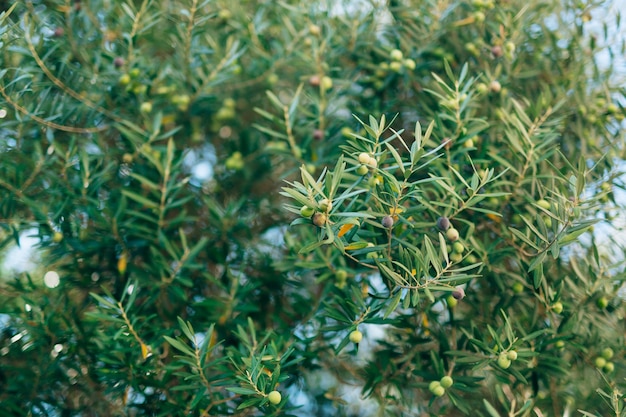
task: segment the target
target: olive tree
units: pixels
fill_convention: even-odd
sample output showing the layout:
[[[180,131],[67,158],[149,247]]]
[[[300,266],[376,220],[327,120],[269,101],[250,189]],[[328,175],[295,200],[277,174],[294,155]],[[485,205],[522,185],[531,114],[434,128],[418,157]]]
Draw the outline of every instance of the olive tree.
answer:
[[[18,0],[0,15],[0,252],[9,262],[19,247],[32,246],[30,264],[3,268],[0,283],[0,407],[6,415],[59,416],[360,415],[623,416],[626,364],[623,244],[617,238],[623,230],[624,95],[619,11],[609,2],[518,0],[371,1],[73,0]]]

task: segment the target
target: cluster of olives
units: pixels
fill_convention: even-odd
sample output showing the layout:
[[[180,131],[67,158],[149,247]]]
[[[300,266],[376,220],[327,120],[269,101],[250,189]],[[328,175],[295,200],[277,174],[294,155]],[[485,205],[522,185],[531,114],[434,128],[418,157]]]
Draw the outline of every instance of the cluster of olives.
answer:
[[[452,386],[454,382],[450,376],[445,376],[438,380],[430,382],[429,387],[430,392],[436,396],[440,397],[444,395],[446,390]]]
[[[319,227],[324,227],[328,220],[328,214],[332,209],[333,206],[332,201],[326,198],[323,198],[317,202],[317,207],[313,207],[305,205],[301,207],[300,212],[301,216],[307,218],[311,218],[313,224]]]
[[[514,350],[508,350],[510,351],[501,352],[498,356],[497,362],[498,366],[502,368],[503,369],[508,369],[511,365],[513,360],[514,362],[518,357],[518,353]]]
[[[608,348],[603,349],[599,356],[596,357],[594,363],[597,368],[602,369],[606,373],[610,373],[614,371],[614,364],[609,360],[613,358],[614,354],[613,350],[609,346]]]

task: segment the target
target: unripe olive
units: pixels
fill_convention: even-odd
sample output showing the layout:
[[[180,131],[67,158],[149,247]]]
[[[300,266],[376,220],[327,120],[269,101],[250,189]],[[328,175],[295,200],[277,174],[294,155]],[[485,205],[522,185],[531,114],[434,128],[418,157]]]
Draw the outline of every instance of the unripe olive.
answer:
[[[331,210],[333,206],[332,201],[326,198],[323,199],[318,202],[318,204],[320,209],[325,212],[329,212]]]
[[[404,67],[412,71],[413,70],[416,68],[416,64],[414,60],[412,59],[405,59],[403,62]]]
[[[122,159],[123,163],[128,164],[132,163],[133,161],[133,155],[129,153],[124,153],[122,157]]]
[[[309,218],[313,215],[315,211],[313,208],[306,206],[302,206],[300,210],[300,213],[302,217]]]
[[[458,300],[451,295],[446,298],[446,302],[447,302],[449,308],[454,308],[458,304]]]
[[[485,94],[489,91],[489,87],[484,83],[478,83],[476,86],[476,88],[477,92],[481,94]]]
[[[388,215],[386,216],[384,216],[381,222],[381,223],[384,228],[389,228],[393,227],[394,221],[392,217]]]
[[[439,381],[434,381],[430,382],[428,387],[430,392],[433,393],[434,393],[434,390],[441,386],[441,382]]]
[[[369,161],[371,157],[368,153],[363,152],[358,155],[358,161],[362,164],[367,164]]]
[[[309,25],[309,33],[314,36],[319,36],[321,32],[321,28],[317,25],[316,25],[313,24]]]
[[[323,227],[326,223],[328,219],[327,218],[326,214],[317,212],[313,215],[312,220],[313,224],[319,227]]]
[[[394,61],[401,61],[403,58],[403,53],[399,49],[395,49],[390,52],[390,58]]]
[[[394,61],[389,64],[390,71],[391,70],[397,73],[398,73],[402,71],[403,65],[402,63],[397,61]]]
[[[509,368],[511,364],[511,360],[508,357],[506,353],[501,353],[499,356],[497,361],[498,365],[499,366],[503,369],[507,369]]]
[[[611,362],[607,362],[604,366],[603,368],[604,372],[609,373],[613,372],[614,370],[614,364]]]
[[[547,200],[543,199],[541,199],[536,202],[536,203],[538,206],[544,209],[549,210],[550,208],[550,204]]]
[[[436,387],[432,392],[435,396],[440,397],[444,395],[445,393],[445,389],[444,387],[440,385],[441,386]]]
[[[451,261],[454,263],[458,263],[462,261],[463,257],[463,255],[459,253],[455,252],[454,252],[449,255],[450,262]]]
[[[367,165],[371,166],[372,168],[376,168],[377,166],[377,160],[375,158],[371,157],[370,157],[368,161]]]
[[[597,299],[596,303],[599,308],[603,309],[607,307],[609,303],[607,298],[603,296],[598,299]]]
[[[512,287],[513,292],[516,294],[520,294],[524,291],[524,287],[522,283],[518,282],[515,282]]]
[[[518,357],[518,353],[514,350],[509,350],[507,354],[507,358],[511,360],[512,361],[516,360]]]
[[[597,368],[603,368],[607,363],[606,359],[602,357],[596,357],[594,363]]]
[[[516,48],[516,45],[511,41],[507,41],[504,46],[505,50],[508,54],[513,54]]]
[[[52,236],[52,240],[54,243],[58,243],[62,241],[64,237],[63,233],[56,231],[58,232],[54,232]]]
[[[357,344],[361,342],[363,338],[363,334],[357,329],[358,330],[353,330],[349,335],[349,340],[353,343]]]
[[[368,167],[365,165],[361,165],[357,168],[356,172],[357,174],[363,176],[361,175],[366,175],[369,171]]]
[[[555,343],[555,347],[558,349],[563,349],[565,346],[565,342],[562,340],[560,340]]]
[[[479,11],[474,13],[474,18],[477,23],[481,23],[484,22],[485,18],[485,14],[482,12]]]
[[[604,348],[601,353],[601,356],[607,360],[611,360],[614,355],[614,354],[613,350],[609,347],[605,348]]]
[[[141,103],[140,108],[140,112],[144,114],[147,114],[152,112],[153,106],[151,102],[148,101],[146,102]]]
[[[345,269],[340,269],[335,272],[335,278],[340,281],[344,281],[347,279],[348,275],[347,271],[343,270]]]
[[[450,226],[450,222],[448,218],[442,216],[437,219],[437,223],[436,223],[438,228],[443,231],[447,231],[448,230]]]
[[[552,305],[552,310],[557,314],[561,314],[563,310],[563,305],[561,302],[557,302]]]
[[[462,300],[465,296],[465,292],[463,288],[461,287],[456,287],[452,292],[452,296],[457,300]]]
[[[118,80],[119,84],[124,85],[124,86],[129,84],[131,82],[131,78],[129,74],[122,74]]]
[[[327,76],[325,76],[321,78],[320,85],[322,89],[327,90],[331,89],[333,85],[333,82],[331,78]]]
[[[268,395],[268,399],[271,404],[276,405],[280,403],[282,399],[281,393],[275,390],[273,391],[271,391]]]
[[[442,387],[446,389],[452,386],[454,381],[453,380],[450,376],[445,376],[441,378],[440,383]]]
[[[455,241],[452,247],[452,250],[456,253],[462,254],[464,252],[465,248],[462,243],[457,241],[456,243]]]
[[[448,229],[446,233],[446,237],[452,242],[456,241],[459,237],[459,231],[452,227]]]

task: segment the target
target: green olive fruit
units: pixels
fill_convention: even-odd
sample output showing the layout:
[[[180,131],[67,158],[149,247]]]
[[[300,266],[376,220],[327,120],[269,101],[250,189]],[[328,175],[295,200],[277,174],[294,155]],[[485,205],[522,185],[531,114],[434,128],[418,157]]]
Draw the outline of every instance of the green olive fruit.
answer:
[[[470,138],[463,142],[463,146],[466,148],[474,148],[474,143],[473,138]]]
[[[333,206],[332,201],[326,198],[322,198],[318,203],[319,208],[324,212],[328,212],[333,209],[332,208]]]
[[[563,310],[563,305],[561,302],[557,302],[552,305],[552,310],[557,314],[561,314]]]
[[[357,344],[361,342],[363,338],[363,334],[357,329],[358,330],[353,330],[349,335],[349,340],[353,343]]]
[[[312,24],[310,24],[308,30],[309,28],[309,33],[314,36],[319,36],[321,33],[321,29],[318,25]]]
[[[430,382],[428,387],[430,392],[433,393],[434,393],[434,390],[441,386],[441,382],[439,381],[434,381]]]
[[[317,212],[313,214],[312,220],[313,224],[319,227],[323,227],[327,222],[328,218],[327,218],[326,214]]]
[[[558,349],[564,349],[565,345],[565,342],[562,340],[560,340],[555,343],[555,347]]]
[[[485,18],[485,14],[483,12],[477,11],[479,12],[475,12],[473,16],[475,21],[475,22],[480,23],[484,22]]]
[[[369,161],[371,157],[368,153],[363,152],[358,155],[358,161],[362,164],[367,164]]]
[[[321,79],[320,84],[321,88],[326,91],[327,90],[331,89],[333,86],[333,82],[331,78],[327,76],[323,76]]]
[[[350,128],[346,126],[343,126],[340,131],[341,135],[347,138],[352,138],[353,136],[354,131]]]
[[[56,231],[58,232],[54,232],[52,236],[52,241],[55,243],[59,243],[63,240],[64,236],[63,233]]]
[[[403,68],[403,64],[402,63],[397,61],[394,61],[389,64],[390,71],[391,70],[394,72],[399,73],[401,72]]]
[[[452,386],[454,381],[453,380],[450,376],[445,376],[441,378],[440,383],[442,387],[446,389],[451,387]]]
[[[275,390],[269,393],[267,397],[270,403],[274,405],[276,405],[280,403],[282,399],[281,393]]]
[[[463,259],[463,255],[459,253],[454,252],[449,255],[449,257],[450,261],[454,263],[458,263],[462,261]]]
[[[314,174],[316,170],[315,164],[309,163],[307,164],[306,165],[306,169],[310,174]]]
[[[511,364],[511,360],[508,358],[507,354],[503,352],[503,353],[500,354],[497,361],[498,366],[499,366],[503,369],[507,369],[509,368]]]
[[[601,356],[607,360],[611,360],[614,355],[614,351],[609,347],[605,348],[604,348],[601,353]]]
[[[127,85],[131,82],[131,78],[129,74],[122,74],[118,80],[119,84],[122,85],[126,86]]]
[[[357,174],[363,176],[361,175],[366,175],[369,171],[368,167],[365,165],[361,165],[357,168],[356,172]]]
[[[371,166],[373,168],[377,168],[377,161],[374,157],[370,157],[368,161],[367,165]]]
[[[613,362],[608,362],[604,365],[603,370],[606,373],[611,373],[613,372],[615,367]]]
[[[489,91],[489,87],[484,83],[479,83],[476,85],[476,89],[479,94],[485,94]]]
[[[452,246],[452,250],[456,253],[462,254],[465,250],[465,249],[464,245],[460,242],[456,241]]]
[[[453,242],[459,239],[459,231],[452,227],[446,231],[446,236],[449,241]]]
[[[140,108],[140,112],[144,114],[147,114],[152,112],[153,106],[151,102],[148,101],[146,102],[141,103]]]
[[[536,202],[536,203],[538,206],[544,209],[549,210],[551,206],[550,207],[550,203],[547,200],[543,199],[541,199]]]
[[[603,309],[607,307],[609,303],[608,299],[604,296],[601,297],[596,300],[596,304],[599,308]]]
[[[602,357],[596,357],[594,363],[597,368],[603,368],[607,363],[606,359]]]
[[[348,275],[347,271],[346,271],[343,269],[338,269],[335,273],[335,278],[340,281],[344,281],[347,279]]]
[[[516,360],[518,358],[518,354],[515,350],[511,350],[507,352],[507,358],[512,361]]]
[[[448,218],[443,216],[438,218],[436,223],[438,228],[443,231],[447,231],[450,227],[450,222]]]
[[[236,101],[232,98],[227,98],[223,101],[223,105],[224,107],[234,109],[236,106]]]
[[[394,221],[392,217],[388,215],[386,216],[384,216],[381,222],[381,225],[385,228],[392,228],[394,224]]]
[[[232,17],[232,13],[227,9],[220,9],[218,13],[219,20],[220,19],[224,21],[228,20]]]
[[[458,300],[451,295],[446,298],[446,301],[449,308],[453,308],[457,306],[458,302]]]
[[[432,392],[435,396],[440,397],[444,395],[445,393],[445,389],[444,387],[440,385],[441,386],[436,387]]]
[[[378,252],[369,252],[366,254],[366,258],[369,259],[377,259],[379,256]]]
[[[512,54],[515,52],[516,46],[512,41],[508,41],[504,44],[504,48],[507,54]]]
[[[403,58],[403,52],[398,49],[393,49],[390,53],[390,58],[394,61],[401,61]]]
[[[412,71],[415,70],[416,66],[416,64],[414,60],[412,59],[405,59],[403,62],[404,67]]]
[[[133,68],[129,73],[129,74],[132,78],[136,78],[140,76],[141,73],[139,69],[137,68]]]
[[[302,206],[300,210],[300,213],[302,217],[309,218],[313,215],[315,211],[313,208],[306,206]]]
[[[619,109],[617,105],[613,103],[610,103],[607,107],[607,112],[611,114],[615,114],[619,112]]]
[[[129,153],[124,153],[122,157],[123,164],[124,163],[129,164],[133,162],[133,155]]]

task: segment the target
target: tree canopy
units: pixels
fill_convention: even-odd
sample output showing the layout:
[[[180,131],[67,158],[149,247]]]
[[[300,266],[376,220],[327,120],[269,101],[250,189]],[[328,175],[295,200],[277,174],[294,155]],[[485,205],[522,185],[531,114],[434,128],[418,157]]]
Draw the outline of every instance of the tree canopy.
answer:
[[[624,188],[626,91],[621,67],[626,49],[618,10],[606,24],[612,2],[520,0],[363,1],[165,0],[19,0],[10,7],[1,1],[0,25],[0,254],[6,259],[28,240],[35,242],[30,266],[0,269],[0,410],[14,416],[370,416],[625,416],[624,244],[613,237],[624,232],[624,200],[616,197]]]

